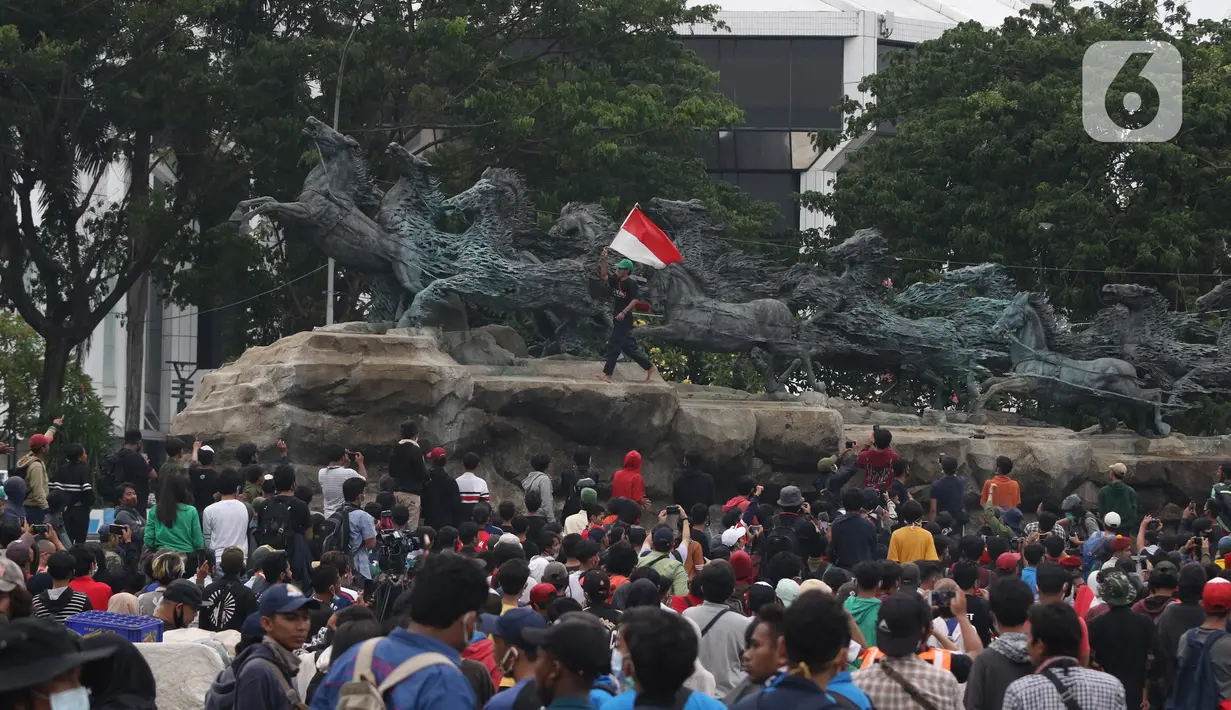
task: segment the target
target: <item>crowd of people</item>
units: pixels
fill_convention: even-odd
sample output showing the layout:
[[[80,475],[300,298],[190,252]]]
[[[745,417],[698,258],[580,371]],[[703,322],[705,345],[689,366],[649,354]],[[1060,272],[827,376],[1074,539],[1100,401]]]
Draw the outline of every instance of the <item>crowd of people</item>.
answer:
[[[811,491],[785,485],[771,497],[755,480],[739,480],[735,496],[722,501],[700,453],[685,453],[665,505],[652,505],[636,450],[609,477],[594,467],[584,448],[562,467],[545,454],[532,456],[515,500],[494,501],[477,453],[463,453],[458,477],[448,472],[449,451],[421,446],[417,424],[403,424],[384,477],[371,479],[362,453],[329,444],[313,485],[303,485],[281,441],[279,461],[262,463],[253,444],[240,445],[226,466],[207,444],[166,441],[167,461],[155,471],[133,431],[103,465],[117,520],[90,541],[74,510],[94,502],[83,448],[66,446],[67,464],[49,477],[44,459],[56,429],[34,438],[23,466],[5,482],[0,521],[0,668],[27,669],[0,675],[0,695],[15,708],[149,708],[168,691],[154,654],[181,643],[205,646],[208,689],[194,699],[208,710],[375,708],[435,710],[808,708],[1106,710],[1129,708],[1231,708],[1231,587],[1224,561],[1231,551],[1231,462],[1212,475],[1210,499],[1193,503],[1173,526],[1141,513],[1124,465],[1112,465],[1095,507],[1077,496],[1043,499],[1028,516],[1008,457],[981,487],[959,475],[957,458],[940,456],[941,478],[912,491],[909,463],[893,449],[891,432],[877,426],[863,448],[853,442],[821,462]],[[160,619],[162,646],[73,637],[67,630],[76,616],[95,609]]]

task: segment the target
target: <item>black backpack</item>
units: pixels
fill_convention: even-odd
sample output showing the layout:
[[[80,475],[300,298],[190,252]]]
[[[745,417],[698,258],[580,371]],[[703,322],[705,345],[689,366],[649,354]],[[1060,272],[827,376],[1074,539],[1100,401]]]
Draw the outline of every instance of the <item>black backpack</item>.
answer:
[[[770,532],[766,539],[765,548],[767,555],[765,559],[770,559],[778,553],[785,551],[800,554],[800,545],[797,532],[794,527],[779,523]]]
[[[260,524],[255,534],[256,540],[260,545],[267,545],[278,550],[289,551],[293,532],[291,516],[291,503],[281,496],[273,496],[266,499]]]
[[[349,564],[351,560],[351,553],[349,548],[350,532],[349,514],[361,508],[349,504],[344,504],[326,519],[326,532],[322,541],[322,553],[332,551],[339,551],[345,555]]]
[[[114,452],[107,454],[103,459],[99,468],[99,474],[96,488],[100,498],[105,501],[117,501],[116,486],[123,481],[123,471],[122,456],[126,449],[122,448]]]

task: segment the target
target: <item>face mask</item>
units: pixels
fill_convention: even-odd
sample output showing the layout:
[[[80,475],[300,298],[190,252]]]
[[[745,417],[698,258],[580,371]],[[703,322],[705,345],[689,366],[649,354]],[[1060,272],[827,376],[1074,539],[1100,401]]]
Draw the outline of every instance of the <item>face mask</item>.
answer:
[[[1071,522],[1075,521],[1075,516],[1071,513],[1066,513],[1066,518]]]
[[[177,628],[185,628],[183,609],[182,605],[176,607],[173,613],[173,622]]]
[[[51,710],[89,710],[90,706],[89,691],[85,686],[75,688],[63,691],[46,696],[50,704]]]
[[[618,678],[623,674],[623,665],[624,661],[622,652],[616,648],[611,650],[611,673]]]

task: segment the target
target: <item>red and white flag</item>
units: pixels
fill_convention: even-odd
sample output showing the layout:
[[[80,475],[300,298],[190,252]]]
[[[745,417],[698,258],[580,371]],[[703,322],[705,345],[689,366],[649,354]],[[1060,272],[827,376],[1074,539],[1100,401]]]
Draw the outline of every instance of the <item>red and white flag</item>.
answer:
[[[661,269],[672,263],[683,262],[683,258],[668,236],[643,213],[638,206],[634,206],[609,246],[632,261]]]

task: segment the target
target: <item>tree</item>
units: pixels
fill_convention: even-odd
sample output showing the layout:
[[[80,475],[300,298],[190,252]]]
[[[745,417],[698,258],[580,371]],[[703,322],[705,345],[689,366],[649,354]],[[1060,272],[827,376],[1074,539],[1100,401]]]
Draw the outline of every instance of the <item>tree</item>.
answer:
[[[309,5],[278,0],[237,5],[217,17],[216,27],[227,36],[227,62],[236,84],[234,154],[252,156],[252,181],[246,194],[217,196],[201,223],[206,234],[176,257],[202,268],[176,275],[175,298],[205,307],[224,304],[266,291],[323,265],[325,258],[273,234],[265,246],[235,248],[238,240],[225,220],[238,199],[266,193],[285,200],[297,194],[314,153],[298,134],[308,114],[327,119],[332,109],[340,54],[357,16],[361,22],[349,47],[341,95],[341,129],[365,145],[377,176],[389,176],[383,149],[390,142],[417,138],[451,191],[469,187],[488,166],[511,167],[523,172],[544,226],[570,200],[602,202],[614,216],[653,196],[706,199],[745,240],[763,236],[775,209],[707,176],[701,154],[707,134],[743,120],[738,108],[716,92],[716,76],[679,41],[674,26],[712,20],[713,7],[690,7],[682,0],[595,0],[577,3],[494,2],[490,0],[442,0],[420,3],[381,3],[360,12],[357,0],[341,0]],[[242,323],[260,325],[247,334],[233,333],[233,348],[320,323],[324,274],[314,274],[291,287],[243,305]],[[340,274],[339,320],[360,314],[364,285],[356,274]],[[257,273],[264,263],[282,271]]]
[[[205,29],[211,13],[228,0],[117,0],[85,3],[62,0],[19,0],[0,6],[0,59],[6,79],[0,86],[0,116],[9,128],[0,139],[0,296],[42,337],[43,353],[37,398],[41,419],[49,419],[61,401],[70,354],[131,289],[127,317],[132,355],[140,358],[146,315],[146,274],[166,243],[192,238],[193,205],[202,196],[243,177],[243,171],[225,175],[214,170],[213,158],[221,151],[218,96],[228,85],[210,63],[217,54]],[[140,417],[140,387],[130,387],[129,417]],[[106,195],[98,191],[114,178],[129,186]]]
[[[896,128],[896,135],[864,145],[852,158],[855,170],[839,175],[831,195],[806,194],[806,205],[833,215],[836,225],[825,238],[839,240],[862,226],[881,226],[902,266],[895,279],[905,283],[947,263],[995,261],[1011,266],[1021,288],[1048,291],[1055,302],[1076,316],[1087,315],[1100,306],[1098,291],[1105,282],[1132,281],[1154,286],[1181,308],[1220,279],[1183,275],[1225,273],[1229,267],[1231,142],[1228,138],[1231,86],[1226,80],[1231,22],[1191,24],[1181,7],[1160,21],[1154,0],[1131,0],[1077,10],[1068,3],[1040,4],[992,29],[968,22],[896,56],[891,66],[865,79],[861,86],[875,97],[866,107],[850,101],[846,137],[859,136],[886,124]],[[1184,117],[1179,136],[1166,143],[1098,143],[1084,133],[1081,115],[1081,63],[1086,50],[1094,41],[1163,38],[1178,48],[1184,59]],[[1159,96],[1137,75],[1146,57],[1136,57],[1119,75],[1106,101],[1121,126],[1141,125],[1153,117]],[[1128,115],[1121,106],[1127,91],[1139,92],[1146,102],[1141,113]]]

